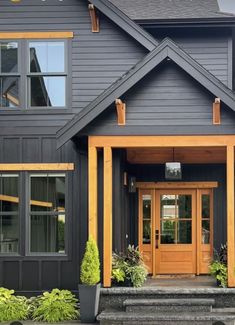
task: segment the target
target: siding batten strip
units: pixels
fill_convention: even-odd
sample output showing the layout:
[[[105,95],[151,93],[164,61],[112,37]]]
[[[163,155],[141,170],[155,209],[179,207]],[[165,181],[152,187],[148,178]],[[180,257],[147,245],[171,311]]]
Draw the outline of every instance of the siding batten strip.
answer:
[[[112,258],[112,151],[111,147],[104,147],[104,205],[104,216],[103,225],[104,223],[103,230],[103,258],[104,262],[103,269],[103,283],[104,287],[110,287],[111,285]]]
[[[88,198],[89,206],[89,236],[92,236],[97,243],[98,239],[98,235],[97,231],[98,227],[98,223],[97,202],[97,151],[96,147],[89,147],[88,156],[89,160],[88,161],[88,167],[89,171],[88,174],[89,194]]]
[[[235,258],[234,253],[235,255],[234,227],[235,223],[234,222],[234,146],[230,145],[231,146],[227,146],[227,237],[228,253],[227,251],[228,257],[228,286],[231,287],[235,287],[235,274],[234,270],[235,266]]]

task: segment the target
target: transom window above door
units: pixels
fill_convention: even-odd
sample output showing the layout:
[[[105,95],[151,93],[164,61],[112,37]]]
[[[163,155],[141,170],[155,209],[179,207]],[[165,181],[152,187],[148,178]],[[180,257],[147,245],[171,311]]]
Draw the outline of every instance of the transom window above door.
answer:
[[[66,108],[67,78],[67,41],[59,39],[42,40],[34,39],[31,40],[21,39],[20,40],[0,41],[0,109],[14,109],[18,108],[22,109],[39,108]]]

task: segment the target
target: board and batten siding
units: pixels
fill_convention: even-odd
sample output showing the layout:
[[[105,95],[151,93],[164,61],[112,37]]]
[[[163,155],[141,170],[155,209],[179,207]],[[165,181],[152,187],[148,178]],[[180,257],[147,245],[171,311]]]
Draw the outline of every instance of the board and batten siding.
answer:
[[[212,29],[204,28],[188,28],[188,30],[180,28],[174,30],[170,29],[164,30],[156,30],[152,29],[148,30],[159,42],[166,37],[172,38],[180,47],[205,68],[227,86],[232,90],[232,56],[233,52],[232,45],[232,30],[228,28],[210,28]]]
[[[126,126],[117,126],[117,120],[116,107],[112,105],[86,128],[82,132],[83,134],[110,135],[119,135],[123,134],[140,135],[183,134],[230,134],[235,132],[235,123],[234,125],[235,113],[227,107],[222,105],[221,114],[221,125],[213,125],[212,120],[212,105],[215,97],[178,66],[174,62],[165,60],[162,65],[156,68],[136,85],[121,97],[126,104]]]
[[[13,134],[21,135],[40,134],[53,135],[59,129],[77,113],[100,94],[142,58],[146,55],[147,50],[135,41],[116,25],[104,16],[100,14],[100,33],[91,33],[91,23],[88,8],[88,2],[83,0],[68,0],[61,2],[57,0],[51,0],[43,2],[40,0],[25,0],[15,4],[8,0],[1,0],[0,5],[0,32],[27,31],[70,31],[74,32],[74,37],[71,41],[69,52],[69,95],[67,109],[53,110],[37,110],[37,112],[30,110],[26,112],[8,111],[0,110],[1,117],[0,122],[0,134],[8,135]]]
[[[71,141],[65,145],[60,150],[56,150],[56,139],[52,137],[33,136],[29,137],[6,137],[1,137],[0,144],[0,163],[38,163],[69,162],[74,163],[75,170],[67,172],[68,182],[68,193],[66,197],[66,223],[68,227],[67,241],[68,255],[64,257],[60,256],[27,256],[24,254],[16,256],[1,256],[0,261],[0,285],[9,288],[13,288],[17,291],[33,295],[42,290],[48,290],[56,287],[76,290],[79,280],[81,257],[83,256],[85,245],[87,238],[87,203],[87,152],[80,140],[79,149],[75,143]],[[20,249],[24,251],[25,226],[21,228],[21,241],[22,245]],[[20,216],[25,224],[25,216],[21,212]],[[20,191],[26,190],[21,188]]]

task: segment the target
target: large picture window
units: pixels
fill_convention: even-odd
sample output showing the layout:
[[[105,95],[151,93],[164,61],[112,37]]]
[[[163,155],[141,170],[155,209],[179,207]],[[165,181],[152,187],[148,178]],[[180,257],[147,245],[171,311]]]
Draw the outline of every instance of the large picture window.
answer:
[[[29,77],[28,75],[29,102],[31,107],[65,107],[65,101],[66,76],[65,71],[65,44],[61,41],[33,41],[28,43],[29,45]]]
[[[65,224],[66,220],[65,199],[65,174],[31,174],[30,177],[30,253],[56,253],[65,254]]]
[[[10,41],[0,41],[0,107],[5,108],[5,107],[14,108],[20,106],[19,93],[19,82],[20,74],[19,76],[18,51],[18,43]]]
[[[18,253],[19,245],[19,185],[19,175],[15,174],[0,174],[0,253]]]

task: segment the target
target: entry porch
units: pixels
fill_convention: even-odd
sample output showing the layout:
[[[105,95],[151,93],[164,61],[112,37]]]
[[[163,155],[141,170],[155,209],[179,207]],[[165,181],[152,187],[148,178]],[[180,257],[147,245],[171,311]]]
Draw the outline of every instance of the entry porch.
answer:
[[[235,262],[234,215],[234,156],[235,136],[222,136],[93,136],[89,137],[88,154],[88,178],[89,233],[98,241],[101,237],[103,250],[103,285],[107,288],[111,286],[112,256],[114,237],[114,224],[113,215],[117,206],[124,204],[120,196],[118,203],[115,197],[115,173],[116,163],[114,159],[116,150],[124,150],[128,164],[130,173],[134,173],[132,167],[134,166],[133,155],[131,160],[131,154],[136,149],[137,155],[142,161],[138,166],[151,166],[150,170],[169,161],[179,161],[188,168],[191,163],[190,171],[197,167],[200,176],[200,165],[205,164],[212,170],[217,163],[223,165],[225,172],[223,178],[225,189],[224,215],[221,216],[221,226],[224,221],[226,225],[226,238],[228,246],[228,287],[235,287],[235,276],[234,272]],[[173,220],[183,228],[191,229],[192,242],[183,243],[174,239],[175,246],[173,254],[177,254],[181,249],[183,256],[192,255],[192,263],[187,265],[185,273],[196,274],[202,274],[208,272],[199,272],[201,266],[198,266],[202,240],[200,231],[203,217],[199,215],[199,195],[211,195],[211,203],[215,197],[211,191],[222,184],[218,183],[216,179],[208,181],[208,177],[204,173],[204,178],[197,182],[178,182],[170,185],[169,189],[164,188],[164,193],[159,187],[167,185],[167,182],[150,182],[145,179],[141,182],[137,179],[139,198],[142,190],[142,195],[153,195],[152,200],[163,206],[159,200],[163,200],[165,195],[169,195],[172,202],[172,195],[175,195],[175,200],[187,201],[190,196],[191,215],[183,216],[182,220]],[[153,242],[150,246],[152,259],[155,260],[151,274],[184,273],[184,271],[164,271],[164,267],[157,269],[160,264],[159,254],[154,254],[158,249],[158,240],[162,249],[164,248],[160,240],[162,233],[157,233],[162,226],[164,216],[156,212],[152,226],[158,220],[159,228],[153,228],[151,236]],[[139,199],[138,208],[135,212],[138,216],[138,225],[134,226],[135,236],[138,235],[138,243],[141,249],[141,238],[143,232],[141,228],[141,200]],[[102,233],[100,227],[99,212],[100,190],[102,188]],[[100,180],[98,156],[102,156],[103,176]],[[214,207],[218,205],[218,199],[223,204],[222,198],[217,196],[216,203],[210,206],[212,217]],[[212,257],[214,240],[206,245]],[[169,158],[166,154],[167,148],[171,154],[173,149],[177,156]],[[127,185],[127,173],[123,172],[123,183]],[[165,246],[165,256],[169,257],[168,247],[174,247],[171,245]],[[216,237],[217,233],[213,233],[213,226],[210,227],[210,236]],[[146,149],[153,150],[151,155],[144,155]],[[165,210],[169,209],[169,202],[165,206]],[[170,261],[174,266],[174,258]],[[193,251],[192,245],[197,245]],[[193,215],[197,216],[196,222]],[[158,211],[164,211],[160,207]],[[177,209],[176,204],[173,209]]]

